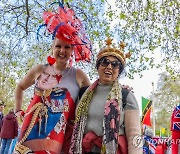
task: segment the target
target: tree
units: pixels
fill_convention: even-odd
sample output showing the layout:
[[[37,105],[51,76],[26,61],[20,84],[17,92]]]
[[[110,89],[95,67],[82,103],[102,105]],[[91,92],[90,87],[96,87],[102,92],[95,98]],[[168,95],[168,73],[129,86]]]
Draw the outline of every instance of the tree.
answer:
[[[180,75],[178,75],[176,79],[174,79],[169,75],[166,73],[162,73],[158,82],[158,87],[159,87],[155,93],[155,99],[154,99],[156,115],[156,127],[158,130],[162,126],[166,128],[168,133],[170,130],[171,115],[174,108],[176,106],[180,103]]]
[[[93,43],[93,49],[92,64],[94,68],[95,59],[98,49],[104,45],[104,41],[108,35],[115,38],[119,41],[123,41],[127,43],[126,52],[130,51],[132,55],[128,62],[128,77],[133,78],[133,73],[137,73],[141,74],[141,70],[149,69],[153,67],[161,67],[165,65],[168,71],[175,77],[176,77],[179,71],[177,67],[172,67],[172,64],[178,65],[179,61],[179,42],[180,22],[178,13],[180,2],[176,0],[153,1],[149,0],[145,1],[133,0],[114,0],[110,1],[104,0],[95,1],[89,0],[62,0],[61,2],[68,7],[68,5],[75,10],[77,16],[82,20],[90,39]],[[2,44],[0,52],[0,60],[4,66],[0,71],[1,78],[7,78],[7,80],[1,80],[1,86],[4,85],[13,91],[16,84],[18,82],[31,66],[37,63],[46,61],[46,57],[50,52],[50,37],[44,35],[44,30],[43,28],[39,30],[39,41],[37,41],[37,31],[40,25],[43,24],[42,17],[41,18],[42,12],[51,9],[56,9],[59,4],[52,0],[47,1],[43,0],[42,1],[32,0],[0,0],[0,26],[1,32],[0,39],[2,40]],[[90,65],[80,63],[79,66],[89,73],[90,78],[94,78],[94,71],[89,71],[90,69]],[[155,64],[154,57],[157,53],[161,53],[162,57],[158,64]],[[6,85],[8,79],[11,81],[13,77],[13,85]],[[5,73],[3,69],[7,70]],[[87,71],[86,67],[89,68]]]

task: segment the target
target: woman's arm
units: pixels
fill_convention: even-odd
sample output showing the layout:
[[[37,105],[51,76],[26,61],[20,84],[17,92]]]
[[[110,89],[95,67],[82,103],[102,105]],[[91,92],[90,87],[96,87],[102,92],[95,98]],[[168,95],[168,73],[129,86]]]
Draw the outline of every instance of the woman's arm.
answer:
[[[141,132],[140,117],[140,113],[137,101],[133,93],[131,92],[129,92],[129,93],[126,100],[124,123],[125,125],[125,133],[127,138],[128,144],[128,154],[142,154],[142,147],[135,147],[139,145],[134,145],[133,140],[134,139],[139,136],[140,138],[141,136]],[[139,144],[138,142],[137,144]]]
[[[77,69],[76,74],[76,79],[78,84],[80,88],[89,86],[91,84],[89,79],[87,75],[80,69]]]
[[[17,84],[15,91],[15,112],[18,112],[16,111],[21,110],[23,100],[23,96],[24,90],[25,90],[31,86],[35,83],[35,79],[42,73],[44,65],[43,64],[39,64],[35,66],[31,69],[30,69],[23,79]]]

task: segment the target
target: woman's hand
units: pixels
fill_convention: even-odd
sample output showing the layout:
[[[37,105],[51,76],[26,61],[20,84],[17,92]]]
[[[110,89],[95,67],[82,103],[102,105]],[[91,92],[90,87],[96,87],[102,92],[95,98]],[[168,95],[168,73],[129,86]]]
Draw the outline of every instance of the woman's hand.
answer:
[[[128,86],[130,85],[122,85],[122,88],[126,89],[134,93],[133,88],[133,87]]]

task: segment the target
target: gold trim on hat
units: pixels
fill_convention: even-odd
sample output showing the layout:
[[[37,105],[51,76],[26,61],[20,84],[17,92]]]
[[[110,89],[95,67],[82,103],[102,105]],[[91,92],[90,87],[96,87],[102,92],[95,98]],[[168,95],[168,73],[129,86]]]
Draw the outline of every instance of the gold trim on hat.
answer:
[[[99,61],[102,57],[109,56],[114,56],[120,60],[123,65],[125,65],[126,62],[126,58],[129,58],[131,54],[130,55],[130,51],[128,54],[124,54],[123,51],[126,45],[124,42],[120,42],[119,47],[121,48],[115,48],[111,46],[112,44],[112,40],[114,39],[108,38],[104,41],[106,42],[106,46],[100,50],[100,51],[97,56],[97,61]]]

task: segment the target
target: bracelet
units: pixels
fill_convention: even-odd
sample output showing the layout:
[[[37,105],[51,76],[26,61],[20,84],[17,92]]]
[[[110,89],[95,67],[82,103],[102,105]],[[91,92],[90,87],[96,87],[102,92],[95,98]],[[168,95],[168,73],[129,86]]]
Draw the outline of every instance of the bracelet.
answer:
[[[24,111],[20,109],[21,110],[17,110],[15,113],[15,114],[21,111]]]
[[[17,114],[17,117],[19,112],[19,116],[23,116],[25,115],[25,112],[22,110],[17,110],[15,114],[16,116]]]

